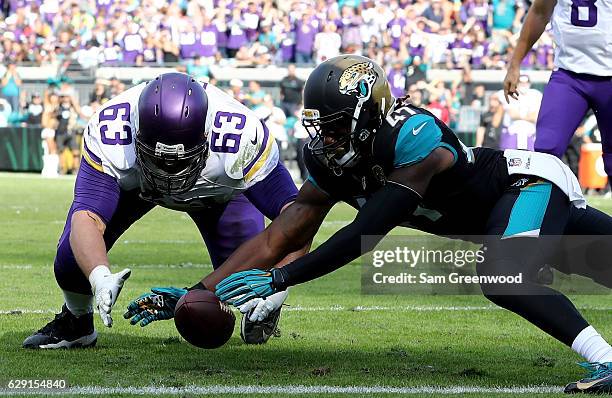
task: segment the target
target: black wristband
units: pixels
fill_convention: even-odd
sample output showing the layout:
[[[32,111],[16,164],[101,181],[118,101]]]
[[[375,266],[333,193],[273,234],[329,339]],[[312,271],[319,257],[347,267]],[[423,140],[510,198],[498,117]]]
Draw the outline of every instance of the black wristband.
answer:
[[[204,284],[201,281],[191,287],[185,289],[189,290],[187,291],[198,290],[208,290]]]
[[[272,278],[272,286],[278,291],[282,291],[286,290],[289,286],[289,282],[288,273],[282,268],[274,268],[271,270]]]

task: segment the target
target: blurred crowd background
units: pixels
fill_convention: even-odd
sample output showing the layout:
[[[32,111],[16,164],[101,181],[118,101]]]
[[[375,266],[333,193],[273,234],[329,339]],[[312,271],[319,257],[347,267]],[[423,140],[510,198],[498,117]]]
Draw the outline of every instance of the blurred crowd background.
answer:
[[[500,92],[502,78],[495,84],[478,83],[472,76],[478,70],[503,70],[516,42],[523,19],[530,4],[527,0],[322,0],[304,1],[243,0],[95,0],[71,1],[49,0],[0,0],[0,126],[41,125],[46,153],[66,153],[60,166],[62,173],[74,172],[78,166],[80,133],[87,120],[100,105],[137,81],[124,81],[117,78],[92,79],[86,96],[81,88],[77,94],[70,76],[94,76],[97,68],[108,67],[170,66],[218,84],[268,122],[281,146],[286,161],[297,161],[302,179],[306,176],[297,150],[308,138],[297,121],[304,81],[295,74],[296,68],[311,67],[342,52],[367,55],[385,67],[395,97],[409,95],[413,103],[427,108],[457,131],[466,144],[503,148],[532,148],[542,85],[532,85],[527,74],[521,77],[521,99],[507,104]],[[211,67],[265,68],[270,65],[283,66],[283,78],[271,86],[235,78],[217,82]],[[523,62],[522,70],[553,70],[553,45],[551,35],[547,30]],[[55,75],[44,88],[26,89],[16,65],[50,67]],[[581,127],[565,159],[576,172],[582,142],[598,141],[597,127],[590,116]],[[460,70],[453,79],[428,79],[428,70]]]
[[[376,1],[354,0],[331,1],[327,0],[298,1],[246,0],[239,1],[217,0],[94,0],[72,1],[46,0],[3,0],[0,29],[3,33],[0,61],[25,62],[34,64],[61,63],[74,58],[86,69],[100,65],[138,65],[172,63],[204,57],[205,61],[241,65],[258,65],[286,63],[312,64],[344,52],[361,52],[389,67],[396,62],[421,68],[428,66],[454,68],[469,64],[474,68],[504,68],[507,53],[511,51],[527,7],[523,0],[380,0]],[[552,65],[552,41],[550,35],[545,34],[525,62],[525,67],[550,69]]]

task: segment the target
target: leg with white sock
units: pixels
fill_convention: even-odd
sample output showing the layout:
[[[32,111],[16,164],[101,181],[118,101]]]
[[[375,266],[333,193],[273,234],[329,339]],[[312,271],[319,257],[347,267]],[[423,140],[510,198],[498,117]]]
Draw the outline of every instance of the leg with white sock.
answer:
[[[576,382],[567,385],[565,391],[569,393],[581,392],[600,393],[612,393],[612,347],[593,326],[588,325],[579,332],[571,343],[571,348],[586,360],[581,366],[590,372],[586,377]],[[607,237],[612,235],[612,217],[592,207],[588,206],[584,209],[571,208],[570,217],[564,233],[568,235],[585,235],[589,236],[598,235]],[[612,276],[610,270],[599,268],[580,267],[583,268],[573,272],[588,277],[604,286],[612,287]],[[608,246],[605,242],[602,246]]]
[[[612,348],[608,342],[598,333],[594,327],[589,325],[578,334],[572,343],[571,348],[588,362],[595,363],[603,363],[612,362]]]
[[[94,328],[94,300],[90,281],[83,273],[76,260],[70,244],[71,222],[73,211],[71,206],[67,219],[64,230],[59,240],[54,265],[54,271],[57,283],[63,292],[65,302],[60,313],[56,315],[55,319],[30,336],[22,343],[25,348],[58,348],[89,347],[95,345],[97,338],[97,334]],[[112,218],[106,226],[104,234],[104,239],[107,251],[111,249],[116,240],[136,221],[155,206],[139,198],[138,191],[133,192],[121,192],[119,204]]]
[[[71,313],[77,317],[88,314],[93,313],[94,309],[94,303],[93,296],[89,294],[83,294],[71,292],[66,290],[62,290],[64,296],[65,304],[67,308]]]
[[[612,236],[612,217],[592,207],[588,206],[584,209],[570,208],[570,216],[564,234],[569,235],[583,235],[590,236],[601,235]],[[571,344],[572,349],[580,355],[588,362],[592,363],[594,362],[603,363],[612,362],[612,348],[598,332],[594,327],[589,325],[580,331]],[[591,278],[595,281],[605,286],[611,287],[610,277],[609,273],[599,269],[590,269],[583,266],[572,272],[578,274]]]
[[[486,244],[487,252],[484,262],[477,265],[478,275],[512,275],[523,274],[523,282],[518,284],[481,284],[482,292],[494,303],[515,313],[574,350],[588,361],[581,365],[591,371],[588,377],[567,386],[566,392],[599,392],[612,391],[612,348],[584,318],[575,306],[565,295],[538,282],[538,270],[545,264],[557,265],[561,235],[612,235],[612,217],[592,208],[578,209],[569,202],[567,197],[559,188],[544,181],[535,181],[520,188],[510,188],[494,207],[487,225],[489,240]],[[580,273],[608,286],[606,273],[596,274],[583,267]],[[533,237],[526,237],[530,231]]]

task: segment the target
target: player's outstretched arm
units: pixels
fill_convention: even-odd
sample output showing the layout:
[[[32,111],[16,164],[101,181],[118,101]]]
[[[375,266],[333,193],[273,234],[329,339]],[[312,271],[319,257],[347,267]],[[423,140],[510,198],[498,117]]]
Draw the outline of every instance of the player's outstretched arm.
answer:
[[[90,282],[92,292],[95,297],[96,306],[106,327],[112,326],[111,310],[120,292],[124,282],[130,275],[131,271],[127,268],[115,274],[111,273],[103,236],[105,231],[107,222],[111,219],[119,202],[120,188],[116,179],[102,171],[102,165],[89,158],[85,157],[80,167],[75,184],[72,216],[70,220],[71,226],[69,241],[71,250],[80,269]]]
[[[243,270],[255,268],[268,269],[288,255],[307,247],[333,204],[326,195],[307,182],[303,186],[294,202],[285,208],[263,232],[243,244],[217,269],[191,288],[157,287],[130,302],[123,316],[133,325],[139,324],[144,327],[155,321],[168,320],[174,318],[174,309],[179,299],[190,290],[207,288],[213,290],[218,282],[233,273]],[[284,300],[285,295],[278,301],[280,306]],[[240,310],[246,312],[249,308],[245,307]]]
[[[111,327],[113,322],[111,315],[112,308],[125,282],[131,274],[130,269],[125,269],[118,273],[111,274],[103,236],[105,224],[97,214],[89,210],[82,210],[74,213],[71,222],[70,244],[76,260],[84,275],[89,279],[95,299],[97,308],[105,326]]]
[[[414,165],[397,169],[389,175],[387,184],[375,193],[359,211],[354,221],[340,230],[314,251],[281,268],[269,271],[251,270],[236,273],[226,278],[216,286],[216,293],[222,301],[227,301],[234,305],[238,306],[255,297],[267,297],[290,286],[309,281],[330,273],[357,258],[374,247],[382,237],[401,222],[407,220],[417,207],[432,177],[436,174],[450,167],[453,162],[452,154],[445,149],[438,148],[422,161]],[[362,248],[361,239],[365,235],[379,237],[371,240],[371,247]]]
[[[284,210],[264,231],[242,245],[217,269],[202,280],[203,285],[212,290],[221,280],[235,272],[254,268],[267,269],[276,264],[289,254],[297,251],[308,245],[318,230],[321,224],[334,203],[327,195],[315,187],[311,182],[307,181],[301,188],[295,201]]]
[[[522,27],[518,41],[510,60],[506,76],[504,80],[504,93],[506,101],[509,103],[509,97],[517,99],[519,94],[517,88],[520,72],[520,64],[527,54],[544,31],[546,26],[550,20],[552,14],[557,1],[555,0],[534,0],[528,12]]]

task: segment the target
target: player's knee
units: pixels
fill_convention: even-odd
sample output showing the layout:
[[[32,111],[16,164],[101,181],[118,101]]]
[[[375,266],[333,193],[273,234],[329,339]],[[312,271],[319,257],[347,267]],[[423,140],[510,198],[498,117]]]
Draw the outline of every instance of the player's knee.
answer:
[[[59,286],[64,290],[82,294],[91,295],[91,287],[87,279],[81,270],[75,258],[70,245],[68,236],[62,236],[59,242],[54,263],[54,272],[56,280]]]
[[[562,157],[566,150],[567,144],[559,142],[558,140],[542,139],[543,136],[548,135],[555,137],[553,132],[545,131],[538,131],[538,136],[534,144],[534,150],[537,152],[546,153],[558,157]]]
[[[516,263],[508,259],[496,259],[477,264],[477,274],[481,279],[480,285],[483,295],[488,299],[498,305],[505,307],[505,303],[510,297],[520,293],[523,275],[517,268]]]
[[[604,164],[604,169],[606,173],[608,176],[612,176],[612,153],[604,153],[602,156]]]

